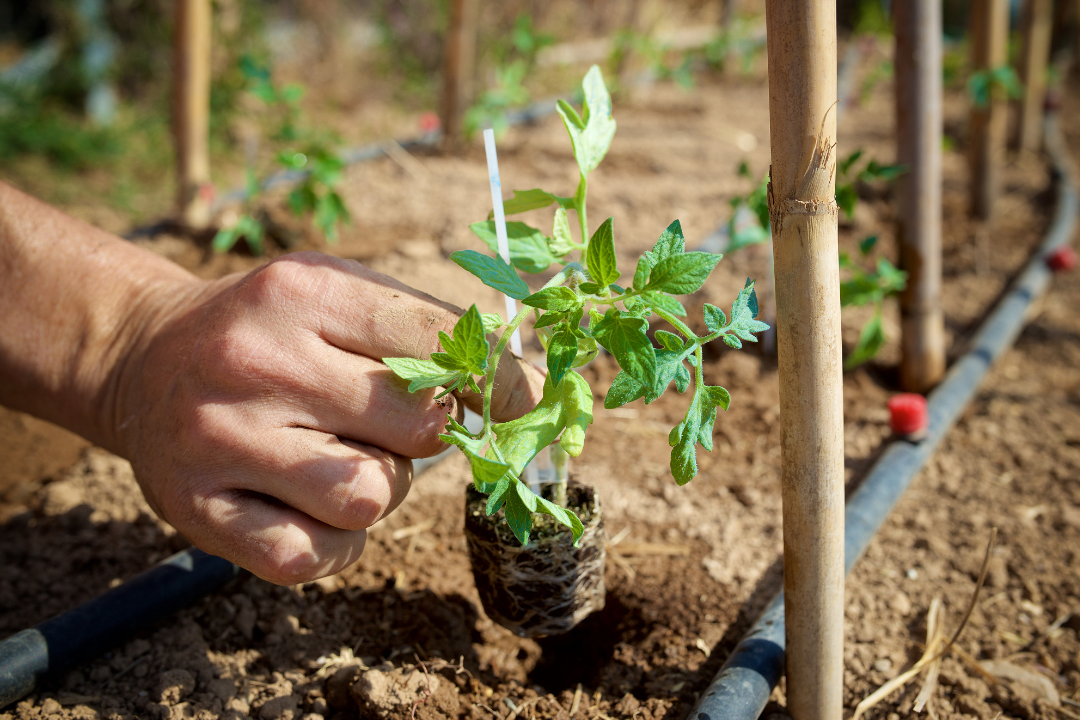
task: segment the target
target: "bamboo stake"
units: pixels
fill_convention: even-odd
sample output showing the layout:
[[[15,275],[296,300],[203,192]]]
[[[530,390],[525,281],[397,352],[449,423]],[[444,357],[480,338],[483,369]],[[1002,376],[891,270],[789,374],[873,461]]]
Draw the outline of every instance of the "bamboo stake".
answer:
[[[782,431],[781,439],[786,647],[788,713],[796,720],[840,720],[842,707],[844,559],[844,472],[837,207],[835,202],[836,72],[836,0],[766,0],[772,160],[769,205],[773,232]]]
[[[446,44],[445,70],[441,112],[441,120],[445,141],[453,143],[461,140],[463,131],[462,124],[464,114],[472,99],[473,78],[475,66],[478,8],[478,0],[452,0],[450,22]]]
[[[1017,131],[1017,146],[1020,151],[1037,152],[1041,149],[1043,109],[1046,91],[1046,71],[1050,55],[1053,7],[1052,0],[1028,0],[1025,6],[1024,25],[1024,44],[1021,65],[1021,79],[1024,89]]]
[[[902,322],[901,382],[906,390],[922,393],[934,386],[944,374],[945,356],[943,318],[940,306],[941,272],[941,186],[942,96],[941,63],[942,9],[941,0],[909,0],[894,3],[897,135],[897,160],[908,169],[898,180],[899,209],[897,226],[900,249],[900,267],[908,272],[908,284],[900,299]]]
[[[999,186],[999,171],[1002,164],[1007,128],[1006,106],[998,90],[992,90],[986,107],[972,107],[969,126],[969,163],[971,183],[971,214],[982,221],[992,220],[993,209]],[[1008,0],[974,0],[971,5],[972,72],[990,71],[1003,65],[1007,62]]]
[[[211,48],[211,0],[177,0],[175,7],[174,88],[174,128],[177,153],[178,211],[180,223],[191,228],[204,228],[209,224],[211,201],[208,139],[209,133],[210,62]]]

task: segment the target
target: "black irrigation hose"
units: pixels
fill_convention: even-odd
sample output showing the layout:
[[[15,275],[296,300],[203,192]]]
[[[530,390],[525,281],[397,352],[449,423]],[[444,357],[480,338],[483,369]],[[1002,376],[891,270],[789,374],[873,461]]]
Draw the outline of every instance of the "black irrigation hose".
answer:
[[[224,585],[240,573],[240,569],[231,563],[192,547],[172,556],[127,582],[76,608],[0,641],[0,710],[46,683],[58,679],[64,672],[99,656],[108,650]]]
[[[1077,189],[1068,164],[1068,153],[1055,116],[1049,115],[1045,124],[1046,146],[1059,182],[1056,215],[1041,247],[971,341],[969,351],[954,363],[942,383],[928,396],[929,430],[926,438],[918,442],[895,440],[874,465],[866,479],[847,503],[845,518],[845,572],[849,573],[897,501],[971,400],[984,374],[1000,354],[1012,344],[1026,323],[1026,310],[1048,287],[1050,276],[1045,257],[1070,240],[1078,215]],[[742,638],[689,715],[688,720],[753,720],[759,716],[784,671],[785,637],[783,595],[781,591]]]

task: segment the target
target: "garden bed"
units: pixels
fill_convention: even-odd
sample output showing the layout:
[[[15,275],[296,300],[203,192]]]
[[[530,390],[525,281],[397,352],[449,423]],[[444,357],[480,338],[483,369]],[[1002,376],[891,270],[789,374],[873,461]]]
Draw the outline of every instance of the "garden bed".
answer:
[[[598,487],[609,537],[606,607],[567,635],[538,641],[518,638],[484,617],[473,585],[462,532],[467,463],[457,454],[423,474],[400,509],[374,529],[361,562],[334,577],[289,589],[246,578],[7,711],[10,717],[228,717],[375,716],[385,700],[372,673],[367,696],[348,691],[361,668],[419,670],[412,698],[389,713],[392,718],[552,718],[682,718],[761,607],[780,588],[779,407],[775,363],[752,353],[717,348],[706,356],[705,377],[731,390],[733,406],[717,419],[714,453],[700,455],[701,476],[679,489],[668,472],[667,431],[682,415],[687,398],[675,395],[610,411],[597,407],[596,424],[573,472]],[[1080,690],[1080,616],[1047,633],[1050,624],[1080,607],[1080,318],[1080,278],[1059,277],[1015,348],[992,370],[976,399],[875,540],[847,584],[846,704],[849,708],[920,655],[929,601],[943,595],[948,629],[954,627],[970,596],[991,525],[1000,530],[987,586],[960,644],[976,658],[1004,658],[1049,677],[1063,695]],[[3,460],[26,469],[19,483],[0,488],[0,635],[5,636],[79,604],[183,546],[185,542],[151,516],[125,463],[93,448],[69,469],[59,469],[57,444],[37,424],[3,411],[12,436]],[[620,134],[589,185],[593,217],[617,216],[626,257],[647,249],[671,219],[680,218],[691,247],[728,216],[727,198],[750,189],[734,170],[744,158],[758,175],[768,164],[767,92],[761,78],[703,84],[690,92],[658,84],[615,106]],[[450,302],[497,313],[502,298],[464,277],[447,255],[476,244],[466,225],[487,213],[487,173],[479,146],[459,157],[421,156],[427,174],[412,176],[388,159],[352,168],[341,188],[356,222],[330,252],[354,258]],[[1029,159],[1009,167],[996,225],[985,235],[966,218],[966,166],[958,150],[945,157],[944,303],[951,356],[955,357],[984,314],[1033,251],[1050,221],[1052,194],[1043,163]],[[876,363],[845,375],[845,433],[848,483],[858,482],[888,436],[885,402],[896,379],[898,313],[890,304],[885,315],[889,342]],[[512,130],[499,146],[503,179],[511,187],[571,188],[575,179],[559,119]],[[1021,683],[992,688],[961,663],[945,661],[937,707],[938,717],[1057,717]],[[882,85],[863,106],[846,109],[840,121],[841,158],[860,146],[873,158],[893,158],[891,86]],[[766,250],[760,246],[724,258],[698,300],[724,304],[749,276],[764,279]],[[867,198],[840,231],[843,248],[878,233],[881,252],[894,253],[888,197]],[[255,265],[252,257],[215,257],[181,237],[158,237],[144,244],[208,276]],[[1074,157],[1080,157],[1076,87],[1063,113]],[[958,94],[946,103],[947,126],[959,145],[966,104]],[[909,709],[917,684],[867,715],[881,719]],[[844,338],[850,349],[866,316],[845,310]],[[610,382],[615,365],[603,357],[588,370]]]

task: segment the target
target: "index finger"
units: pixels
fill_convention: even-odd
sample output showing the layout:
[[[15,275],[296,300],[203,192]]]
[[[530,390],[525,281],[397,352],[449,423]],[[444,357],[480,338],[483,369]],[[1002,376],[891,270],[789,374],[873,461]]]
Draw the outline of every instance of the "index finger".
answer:
[[[451,334],[462,310],[353,261],[312,253],[298,253],[284,258],[297,264],[311,290],[310,296],[317,303],[318,331],[326,342],[345,351],[364,355],[380,361],[387,357],[409,357],[426,360],[439,349],[439,330]],[[514,419],[532,410],[542,397],[544,374],[507,350],[500,359],[493,392],[492,415],[498,421]],[[477,412],[482,412],[482,397],[472,392],[458,394],[466,405]]]

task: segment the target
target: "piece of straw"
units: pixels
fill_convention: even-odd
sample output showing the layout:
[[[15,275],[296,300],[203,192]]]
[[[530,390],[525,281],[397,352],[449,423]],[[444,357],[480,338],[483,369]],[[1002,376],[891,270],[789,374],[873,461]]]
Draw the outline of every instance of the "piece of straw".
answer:
[[[486,153],[499,255],[506,264],[510,265],[510,258],[499,171],[493,129],[486,129],[483,133]],[[519,330],[515,330],[511,338],[511,348],[513,353],[519,357],[523,356]],[[507,323],[517,315],[516,301],[513,297],[505,296],[507,319]]]

